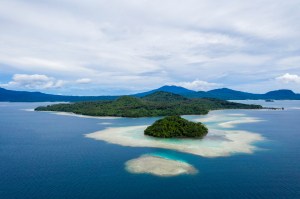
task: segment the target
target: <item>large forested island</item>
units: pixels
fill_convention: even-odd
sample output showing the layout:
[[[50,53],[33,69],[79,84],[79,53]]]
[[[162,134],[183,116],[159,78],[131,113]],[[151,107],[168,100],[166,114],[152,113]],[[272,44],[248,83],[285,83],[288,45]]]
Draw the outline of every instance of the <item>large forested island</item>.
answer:
[[[144,130],[144,134],[147,135],[155,137],[166,138],[201,138],[205,136],[208,132],[208,130],[203,124],[199,122],[200,123],[191,122],[178,116],[168,116],[166,117],[158,120]]]
[[[159,91],[140,98],[131,96],[123,96],[115,100],[107,101],[78,102],[74,103],[64,103],[45,106],[37,107],[35,111],[51,111],[68,112],[78,114],[93,116],[108,116],[131,117],[145,117],[160,116],[183,115],[192,115],[207,114],[209,110],[230,109],[260,109],[263,107],[259,105],[252,105],[230,102],[229,101],[211,98],[204,98],[190,99],[177,94]]]

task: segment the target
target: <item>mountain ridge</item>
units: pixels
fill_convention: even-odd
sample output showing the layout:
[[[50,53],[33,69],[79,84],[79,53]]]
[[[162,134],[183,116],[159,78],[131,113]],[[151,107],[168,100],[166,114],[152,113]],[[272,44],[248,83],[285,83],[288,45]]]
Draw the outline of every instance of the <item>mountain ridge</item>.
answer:
[[[226,100],[256,100],[260,99],[264,100],[268,99],[279,100],[300,100],[300,94],[295,93],[291,90],[285,89],[275,90],[267,92],[264,94],[258,94],[240,91],[234,90],[227,88],[223,88],[215,89],[208,91],[195,91],[178,86],[171,85],[168,85],[155,89],[145,92],[128,95],[130,96],[141,97],[160,91],[163,92],[167,92],[177,94],[187,98],[214,98]],[[5,102],[52,102],[67,101],[71,102],[84,101],[112,100],[113,100],[121,96],[74,96],[60,95],[48,94],[40,92],[20,91],[8,90],[0,87],[0,101]]]

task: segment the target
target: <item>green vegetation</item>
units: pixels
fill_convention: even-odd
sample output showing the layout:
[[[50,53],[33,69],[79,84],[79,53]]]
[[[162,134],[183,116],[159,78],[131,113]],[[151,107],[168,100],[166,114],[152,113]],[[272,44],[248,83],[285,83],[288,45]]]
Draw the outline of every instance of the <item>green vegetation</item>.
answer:
[[[179,95],[161,91],[146,96],[142,98],[140,98],[129,96],[124,96],[112,101],[102,101],[80,102],[65,104],[58,104],[41,107],[37,107],[35,111],[52,111],[71,112],[77,114],[96,116],[109,116],[132,117],[146,117],[159,116],[182,115],[192,115],[207,114],[209,110],[228,109],[259,109],[263,107],[256,105],[249,105],[231,102],[228,101],[210,98],[189,99]]]
[[[144,134],[147,135],[155,137],[166,138],[196,138],[194,137],[200,138],[204,137],[208,132],[208,129],[203,125],[204,124],[191,122],[178,116],[168,116],[155,122],[150,126],[145,129]]]

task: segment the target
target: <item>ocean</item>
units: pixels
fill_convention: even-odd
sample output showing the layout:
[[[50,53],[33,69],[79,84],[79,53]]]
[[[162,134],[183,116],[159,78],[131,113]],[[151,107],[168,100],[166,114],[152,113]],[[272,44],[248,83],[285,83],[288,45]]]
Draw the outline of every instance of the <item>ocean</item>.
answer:
[[[208,136],[208,141],[194,150],[195,141],[168,140],[165,145],[144,139],[141,131],[128,132],[119,136],[132,136],[132,139],[127,141],[116,136],[115,132],[119,133],[126,127],[143,126],[152,124],[157,118],[105,118],[77,117],[64,114],[56,114],[48,112],[33,112],[32,108],[51,103],[0,103],[0,199],[97,199],[101,198],[106,199],[165,198],[163,199],[202,198],[206,199],[215,198],[226,198],[293,199],[300,199],[300,101],[277,101],[273,102],[257,101],[239,101],[243,103],[254,103],[272,107],[284,107],[286,110],[228,110],[212,111],[206,116],[184,116],[185,118],[202,122],[207,125],[209,129],[216,129],[220,134]],[[132,173],[126,167],[126,162],[147,155],[156,156],[185,162],[197,169],[197,173],[168,176],[159,176],[148,173]],[[252,135],[262,139],[242,144],[238,141],[246,140]],[[230,136],[241,135],[233,140],[228,140],[227,134],[222,135],[222,131],[230,133]],[[100,137],[104,132],[111,132],[113,139]],[[186,142],[191,144],[192,151],[187,149]],[[93,132],[98,132],[96,139],[91,136]],[[133,142],[136,138],[139,147]],[[181,148],[176,148],[178,141]],[[106,131],[113,128],[115,131]]]

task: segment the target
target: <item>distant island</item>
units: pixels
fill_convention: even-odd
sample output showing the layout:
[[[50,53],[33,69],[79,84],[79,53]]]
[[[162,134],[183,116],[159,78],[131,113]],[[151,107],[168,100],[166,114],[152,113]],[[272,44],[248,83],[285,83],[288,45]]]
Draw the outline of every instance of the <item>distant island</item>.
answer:
[[[78,102],[66,104],[67,103],[36,107],[35,111],[52,111],[67,112],[84,115],[95,116],[107,116],[130,117],[149,117],[160,116],[183,115],[196,115],[207,114],[210,110],[231,109],[260,109],[263,107],[259,105],[250,105],[239,103],[231,102],[223,100],[210,98],[204,98],[190,99],[180,95],[161,91],[159,91],[140,98],[131,96],[122,96],[115,100],[103,101]]]
[[[152,125],[148,127],[144,130],[144,134],[150,136],[162,138],[203,138],[208,132],[208,130],[202,123],[198,122],[200,123],[191,122],[178,116],[169,116],[162,119],[155,121]]]
[[[152,90],[145,92],[128,95],[135,97],[143,97],[153,93],[161,91],[168,92],[181,95],[188,98],[213,98],[227,100],[264,100],[268,99],[273,100],[300,100],[300,94],[295,93],[290,90],[284,89],[272,91],[262,94],[258,94],[239,91],[234,90],[226,88],[216,89],[208,91],[195,91],[191,90],[178,86],[162,86],[162,87]],[[102,101],[114,100],[121,97],[117,95],[113,96],[73,96],[59,95],[49,94],[38,92],[18,91],[8,90],[0,87],[0,101],[11,102],[64,102],[95,101],[104,100]]]

